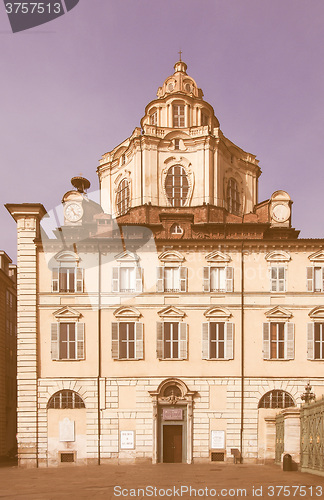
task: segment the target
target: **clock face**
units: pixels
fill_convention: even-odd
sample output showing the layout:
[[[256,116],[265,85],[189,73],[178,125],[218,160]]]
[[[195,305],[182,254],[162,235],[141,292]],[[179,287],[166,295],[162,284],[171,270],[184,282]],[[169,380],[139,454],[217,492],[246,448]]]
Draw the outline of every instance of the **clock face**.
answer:
[[[77,203],[73,202],[68,204],[65,208],[65,216],[68,221],[72,222],[76,222],[80,220],[82,218],[83,212],[82,206]]]
[[[274,206],[272,210],[272,218],[278,222],[284,222],[288,220],[290,215],[290,208],[286,205],[282,204],[278,204]]]

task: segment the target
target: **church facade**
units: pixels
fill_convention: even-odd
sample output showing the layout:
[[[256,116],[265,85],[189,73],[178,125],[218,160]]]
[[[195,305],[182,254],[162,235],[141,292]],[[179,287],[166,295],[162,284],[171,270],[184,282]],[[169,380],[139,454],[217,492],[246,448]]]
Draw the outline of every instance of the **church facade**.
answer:
[[[187,65],[180,59],[157,93],[157,98],[146,105],[144,118],[129,138],[101,158],[97,171],[100,185],[100,206],[87,197],[88,181],[80,176],[71,180],[74,188],[63,196],[63,218],[52,234],[46,231],[46,211],[42,204],[7,204],[7,208],[17,223],[18,239],[18,439],[19,461],[22,466],[48,466],[69,463],[204,462],[232,460],[233,453],[252,463],[274,460],[276,414],[283,409],[300,405],[305,386],[309,380],[318,399],[324,394],[324,239],[302,239],[292,225],[292,201],[287,192],[278,190],[266,201],[258,202],[258,180],[261,172],[256,156],[242,150],[223,135],[212,106],[203,100],[203,92],[187,73]]]

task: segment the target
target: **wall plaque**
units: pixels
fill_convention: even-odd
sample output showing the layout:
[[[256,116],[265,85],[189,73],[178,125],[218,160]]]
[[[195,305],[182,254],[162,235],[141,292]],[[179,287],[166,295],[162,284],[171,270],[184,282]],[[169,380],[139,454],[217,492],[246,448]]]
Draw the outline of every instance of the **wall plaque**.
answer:
[[[133,431],[120,431],[120,449],[134,449],[135,436],[135,432]]]
[[[162,411],[162,416],[163,420],[183,420],[183,409],[176,408],[166,409],[164,408]]]
[[[59,441],[62,442],[71,442],[75,441],[74,432],[75,422],[69,419],[70,418],[65,418],[65,419],[59,422]]]
[[[211,449],[224,449],[225,447],[225,431],[213,430],[211,432]]]

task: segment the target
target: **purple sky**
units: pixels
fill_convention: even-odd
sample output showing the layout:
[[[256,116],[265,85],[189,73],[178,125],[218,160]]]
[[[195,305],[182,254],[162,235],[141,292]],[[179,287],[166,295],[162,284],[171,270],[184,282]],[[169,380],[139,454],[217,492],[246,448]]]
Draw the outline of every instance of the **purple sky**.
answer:
[[[155,98],[158,86],[171,74],[181,48],[189,73],[203,90],[205,98],[214,108],[224,134],[241,148],[258,156],[263,173],[259,185],[259,201],[266,199],[277,189],[287,190],[293,200],[293,226],[301,230],[302,237],[324,237],[323,207],[324,83],[324,4],[322,0],[115,0],[82,0],[71,12],[52,22],[25,32],[12,34],[2,1],[0,5],[0,87],[1,91],[0,126],[1,203],[42,202],[48,211],[59,204],[64,193],[70,189],[70,177],[81,173],[91,180],[93,190],[98,188],[96,169],[100,156],[124,140],[140,122],[146,104]],[[0,246],[16,261],[16,225],[4,207],[0,208],[1,237]]]

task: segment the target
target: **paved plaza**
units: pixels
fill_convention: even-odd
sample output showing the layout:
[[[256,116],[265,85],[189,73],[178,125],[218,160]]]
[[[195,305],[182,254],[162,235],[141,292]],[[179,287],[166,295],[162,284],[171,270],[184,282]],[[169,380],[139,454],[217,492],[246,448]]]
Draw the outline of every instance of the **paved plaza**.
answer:
[[[324,477],[296,472],[284,472],[275,466],[240,464],[211,463],[203,465],[169,464],[128,466],[124,465],[80,466],[70,466],[42,469],[20,469],[16,467],[0,467],[0,499],[38,500],[59,499],[111,499],[182,498],[250,498],[254,497],[265,498],[323,498],[324,484]]]

